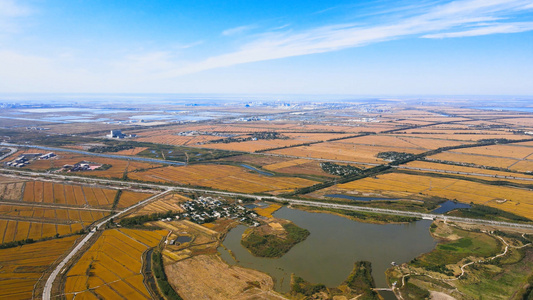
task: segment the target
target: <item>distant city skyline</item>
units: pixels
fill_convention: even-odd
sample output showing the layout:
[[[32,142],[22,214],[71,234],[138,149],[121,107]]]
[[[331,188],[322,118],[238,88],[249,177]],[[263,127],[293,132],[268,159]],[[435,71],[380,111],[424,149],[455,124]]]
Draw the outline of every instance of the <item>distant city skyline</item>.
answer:
[[[533,0],[390,1],[386,0],[364,1],[211,1],[74,1],[0,0],[0,93],[177,93],[387,95],[533,95]]]

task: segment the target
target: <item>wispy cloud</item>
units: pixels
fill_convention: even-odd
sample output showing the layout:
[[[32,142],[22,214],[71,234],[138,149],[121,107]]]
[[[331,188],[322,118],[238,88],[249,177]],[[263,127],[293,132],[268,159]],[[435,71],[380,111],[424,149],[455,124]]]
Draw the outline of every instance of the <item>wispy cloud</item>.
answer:
[[[515,15],[520,14],[532,9],[533,0],[461,0],[429,7],[422,7],[415,13],[411,13],[406,17],[374,25],[348,24],[341,24],[314,28],[298,32],[289,31],[285,32],[278,31],[264,33],[251,42],[243,45],[236,51],[208,58],[201,62],[193,63],[163,74],[162,77],[171,77],[240,64],[304,55],[328,52],[333,51],[412,36],[429,37],[452,37],[482,35],[497,33],[503,33],[520,32],[532,30],[530,22],[515,23],[503,23]],[[224,31],[229,35],[243,32],[248,30],[248,26],[242,26]],[[452,29],[455,33],[443,33]]]
[[[448,38],[467,37],[487,35],[493,34],[512,33],[517,33],[522,32],[529,31],[533,30],[533,22],[517,22],[515,23],[511,23],[490,25],[470,30],[461,31],[457,32],[448,32],[444,33],[430,34],[422,36],[422,38]]]
[[[256,28],[256,26],[254,25],[244,25],[246,26],[241,26],[228,29],[224,30],[221,34],[224,36],[230,36],[242,34]]]

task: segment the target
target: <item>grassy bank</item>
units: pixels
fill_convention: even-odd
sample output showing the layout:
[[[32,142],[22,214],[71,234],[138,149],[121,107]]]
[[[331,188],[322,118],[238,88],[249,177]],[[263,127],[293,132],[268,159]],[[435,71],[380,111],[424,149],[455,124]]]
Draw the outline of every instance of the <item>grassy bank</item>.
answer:
[[[287,223],[282,225],[285,232],[275,233],[268,233],[266,234],[262,231],[255,228],[249,229],[241,241],[241,244],[251,252],[255,256],[261,257],[278,258],[282,256],[290,250],[296,244],[306,239],[309,234],[310,234],[308,230],[299,227],[292,223]]]

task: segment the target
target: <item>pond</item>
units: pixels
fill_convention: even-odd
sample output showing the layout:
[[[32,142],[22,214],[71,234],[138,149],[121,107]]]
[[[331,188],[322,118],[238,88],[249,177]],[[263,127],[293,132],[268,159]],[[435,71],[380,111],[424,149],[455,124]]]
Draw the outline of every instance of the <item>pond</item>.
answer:
[[[304,241],[296,245],[286,254],[282,257],[277,259],[253,257],[240,243],[241,237],[246,228],[241,224],[228,233],[223,243],[226,248],[232,251],[241,266],[258,270],[267,273],[275,279],[275,289],[282,292],[287,292],[290,288],[290,277],[292,272],[313,283],[322,283],[330,287],[338,286],[347,278],[353,267],[354,262],[361,260],[367,260],[372,263],[373,273],[377,287],[388,287],[384,272],[391,266],[391,262],[402,263],[407,262],[419,255],[430,251],[435,247],[436,242],[429,233],[430,220],[423,220],[406,224],[388,224],[382,225],[357,222],[331,214],[321,213],[312,213],[283,207],[273,215],[278,218],[291,220],[297,225],[310,231],[309,237]],[[219,251],[223,259],[230,264],[237,264],[226,249],[219,247]]]
[[[448,200],[448,201],[442,203],[439,205],[441,206],[436,209],[432,211],[432,213],[441,214],[448,212],[455,209],[464,208],[471,208],[471,206],[470,205],[458,202],[456,202]]]
[[[187,236],[180,236],[175,240],[179,243],[184,243],[189,242],[191,241],[191,237]]]

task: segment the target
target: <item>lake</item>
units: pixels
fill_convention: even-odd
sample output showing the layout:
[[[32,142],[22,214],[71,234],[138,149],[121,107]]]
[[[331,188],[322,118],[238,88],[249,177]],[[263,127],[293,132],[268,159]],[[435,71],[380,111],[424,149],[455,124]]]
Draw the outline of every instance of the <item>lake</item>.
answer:
[[[330,287],[338,286],[347,278],[353,267],[354,262],[361,260],[367,260],[372,263],[373,273],[377,287],[388,287],[384,272],[391,266],[391,262],[402,263],[407,262],[421,254],[431,251],[435,247],[436,242],[429,233],[430,220],[423,220],[406,224],[388,224],[382,225],[357,222],[331,214],[321,213],[312,213],[283,207],[273,215],[278,218],[291,220],[297,225],[310,231],[309,237],[304,241],[296,245],[286,254],[282,257],[277,259],[253,257],[240,243],[241,237],[247,227],[240,225],[230,231],[223,242],[224,246],[233,252],[241,266],[258,270],[267,273],[275,279],[275,289],[281,292],[287,292],[290,288],[290,278],[291,272],[313,283],[322,283]],[[230,264],[237,264],[226,249],[219,247],[219,251],[223,259]]]

